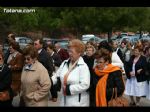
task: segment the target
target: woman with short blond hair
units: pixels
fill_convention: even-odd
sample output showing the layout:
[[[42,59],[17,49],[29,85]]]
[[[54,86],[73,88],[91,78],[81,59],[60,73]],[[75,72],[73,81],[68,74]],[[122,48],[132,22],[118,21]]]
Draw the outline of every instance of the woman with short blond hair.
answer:
[[[62,85],[61,88],[62,95],[61,97],[60,106],[89,106],[89,94],[87,91],[90,85],[90,74],[89,69],[87,65],[84,61],[82,57],[81,57],[85,49],[85,46],[83,42],[77,39],[74,39],[70,41],[68,46],[69,58],[63,62],[58,70],[54,76],[52,76],[53,83],[56,84],[57,80],[57,77],[60,77],[61,85]]]

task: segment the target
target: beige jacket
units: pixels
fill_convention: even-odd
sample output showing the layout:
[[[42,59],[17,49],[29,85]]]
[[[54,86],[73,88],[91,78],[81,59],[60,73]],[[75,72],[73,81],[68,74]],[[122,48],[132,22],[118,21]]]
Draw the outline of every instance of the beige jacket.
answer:
[[[32,66],[30,70],[25,70],[25,66],[23,69],[21,79],[21,96],[23,99],[25,103],[25,106],[48,106],[48,95],[51,85],[51,84],[50,80],[49,75],[46,69],[40,62],[36,61]]]

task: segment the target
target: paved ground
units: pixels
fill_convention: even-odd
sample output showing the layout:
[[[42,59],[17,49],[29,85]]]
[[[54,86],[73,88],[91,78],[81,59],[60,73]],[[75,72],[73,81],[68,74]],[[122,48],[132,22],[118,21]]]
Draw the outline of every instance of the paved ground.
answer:
[[[55,102],[49,101],[48,107],[59,107],[60,98],[60,94],[62,93],[58,92],[58,98],[57,102]],[[147,98],[142,97],[140,103],[141,106],[144,107],[150,106],[150,100],[146,99]],[[19,101],[19,97],[16,97],[16,101],[15,99],[13,104],[17,106],[17,105]],[[125,95],[124,96],[130,101],[129,97]],[[124,76],[124,78],[125,78],[125,77]]]
[[[140,104],[142,107],[146,107],[150,106],[150,100],[146,99],[147,98],[142,97],[140,103]],[[59,97],[61,93],[58,92],[58,101],[56,102],[49,101],[49,107],[54,107],[59,106],[60,97]],[[130,100],[128,96],[124,95],[124,97],[126,97],[129,101],[130,103]],[[123,78],[126,80],[126,77]]]
[[[140,104],[142,107],[146,107],[150,106],[150,100],[146,99],[147,98],[142,97],[140,103]],[[58,96],[58,101],[56,102],[49,101],[49,107],[55,107],[59,106],[60,97],[59,97]],[[125,95],[124,96],[130,101],[129,97]],[[60,94],[62,93],[58,93],[59,96],[61,95]]]

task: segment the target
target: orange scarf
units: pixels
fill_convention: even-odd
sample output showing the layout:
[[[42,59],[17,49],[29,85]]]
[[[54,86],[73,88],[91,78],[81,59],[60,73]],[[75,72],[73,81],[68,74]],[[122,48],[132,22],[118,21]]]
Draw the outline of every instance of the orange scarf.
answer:
[[[122,70],[120,68],[111,64],[108,64],[107,68],[103,70],[99,70],[96,66],[94,69],[94,70],[96,74],[96,75],[100,76],[104,76],[98,81],[96,88],[96,106],[99,107],[104,106],[102,107],[107,106],[106,95],[106,88],[107,80],[109,73],[119,70]]]

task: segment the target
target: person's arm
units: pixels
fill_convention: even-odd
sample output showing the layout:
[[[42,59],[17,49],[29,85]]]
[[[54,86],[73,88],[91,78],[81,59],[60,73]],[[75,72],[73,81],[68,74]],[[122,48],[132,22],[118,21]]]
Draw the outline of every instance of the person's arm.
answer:
[[[51,83],[50,80],[49,75],[46,69],[42,71],[42,74],[39,74],[39,89],[38,90],[34,92],[33,98],[35,101],[39,101],[45,97],[47,94],[48,96],[48,93],[51,87]]]
[[[122,72],[120,71],[116,71],[116,72],[113,79],[114,79],[115,85],[117,88],[117,96],[118,96],[122,95],[125,89],[125,85],[123,80],[124,80],[122,76]]]
[[[4,90],[9,88],[6,87],[9,87],[11,84],[12,78],[12,74],[9,68],[6,69],[4,68],[2,73],[5,73],[1,75],[4,75],[0,77],[3,79],[1,79],[0,84],[0,90]]]
[[[113,51],[112,56],[112,64],[121,68],[123,68],[124,65],[123,64],[121,60],[115,51],[114,53]]]
[[[23,67],[24,62],[24,58],[22,54],[18,53],[20,54],[17,54],[15,58],[17,59],[15,59],[16,63],[12,66],[12,64],[10,67],[12,71],[16,70],[20,70],[21,71]]]
[[[78,66],[81,68],[79,68],[80,70],[79,79],[79,83],[75,84],[69,84],[71,85],[68,84],[66,88],[66,91],[67,95],[73,95],[81,93],[85,91],[89,88],[90,84],[90,72],[88,66],[85,65],[81,66],[83,65]]]

